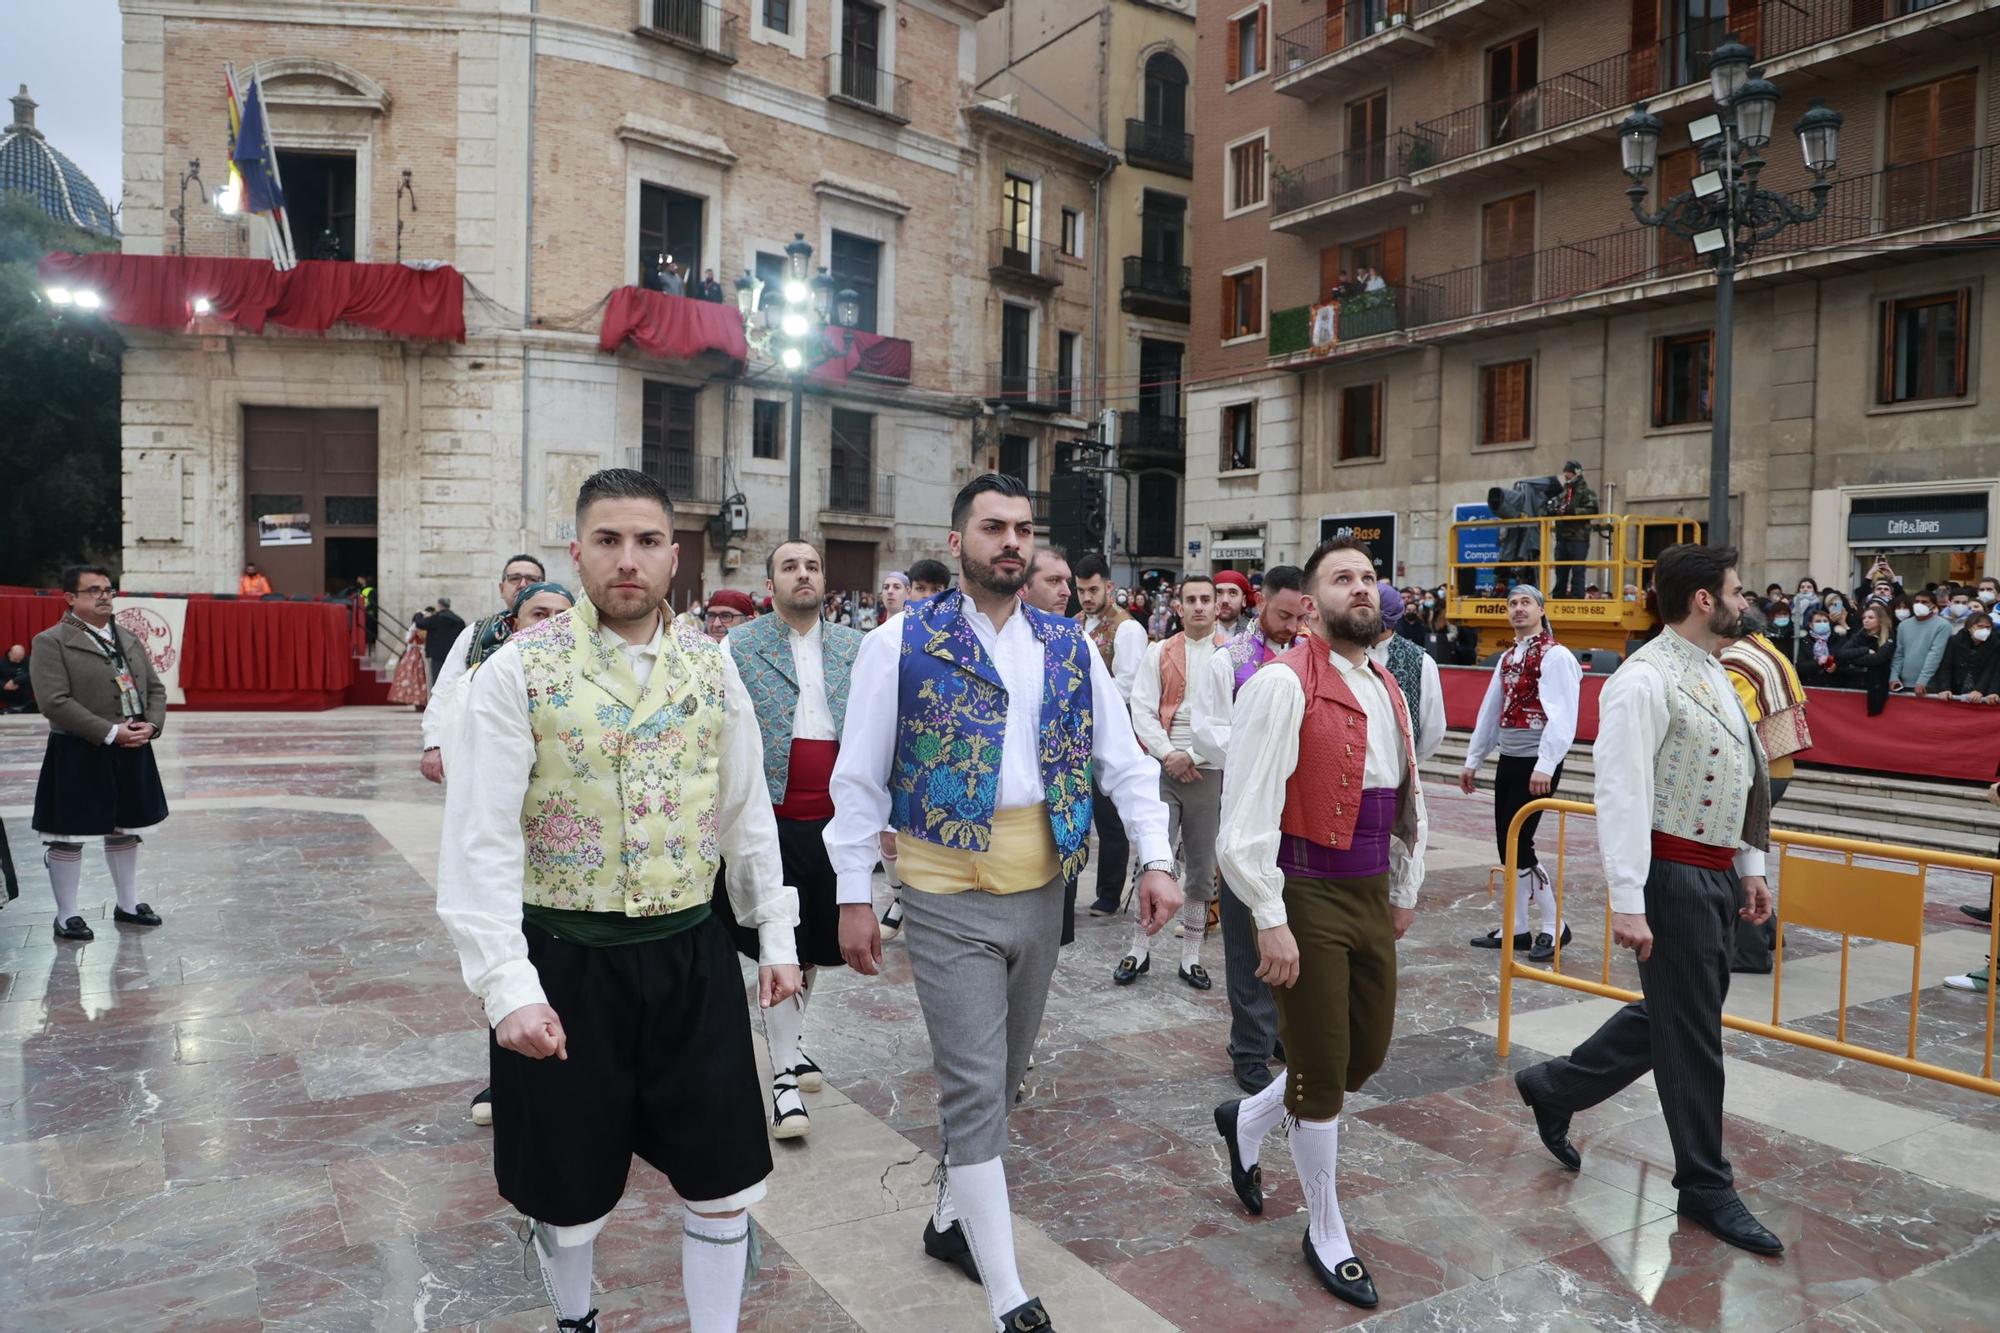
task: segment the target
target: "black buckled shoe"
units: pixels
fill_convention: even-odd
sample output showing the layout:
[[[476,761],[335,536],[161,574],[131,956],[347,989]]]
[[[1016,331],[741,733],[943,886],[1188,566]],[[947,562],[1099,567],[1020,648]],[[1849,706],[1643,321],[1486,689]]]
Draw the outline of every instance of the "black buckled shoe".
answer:
[[[1308,1232],[1302,1239],[1302,1248],[1309,1267],[1327,1289],[1343,1301],[1360,1308],[1371,1309],[1379,1305],[1379,1297],[1368,1271],[1357,1256],[1351,1256],[1329,1269],[1319,1258]]]
[[[1556,952],[1556,940],[1551,934],[1545,932],[1536,934],[1527,956],[1530,962],[1543,962],[1553,960]],[[1565,923],[1561,933],[1561,945],[1566,948],[1570,945],[1572,937],[1570,927]]]
[[[1501,931],[1497,927],[1484,936],[1474,937],[1469,941],[1472,947],[1498,950],[1502,943]],[[1532,933],[1523,931],[1514,935],[1514,947],[1517,951],[1529,949],[1533,942]]]
[[[85,920],[80,916],[72,916],[66,920],[53,923],[53,932],[55,940],[84,942],[95,940],[94,932]]]
[[[129,913],[120,907],[114,907],[114,920],[118,923],[152,927],[162,925],[163,919],[149,904],[142,902],[135,905],[135,910]]]
[[[1142,961],[1135,955],[1128,954],[1115,967],[1112,978],[1115,984],[1123,986],[1132,984],[1139,976],[1148,973],[1150,968],[1150,955]]]
[[[1784,1252],[1783,1242],[1751,1214],[1740,1198],[1732,1194],[1726,1201],[1705,1204],[1683,1191],[1679,1197],[1677,1212],[1695,1222],[1726,1243],[1760,1255],[1774,1256]]]
[[[584,1317],[576,1319],[557,1318],[557,1328],[560,1333],[598,1333],[597,1322],[598,1308],[591,1308]]]
[[[1231,1182],[1236,1194],[1248,1212],[1254,1215],[1262,1215],[1264,1208],[1262,1189],[1261,1166],[1243,1167],[1237,1135],[1241,1102],[1239,1098],[1214,1107],[1214,1118],[1217,1129],[1224,1139],[1229,1155]]]
[[[1571,1171],[1580,1170],[1581,1153],[1569,1140],[1568,1131],[1572,1118],[1571,1113],[1544,1108],[1532,1096],[1525,1080],[1526,1069],[1514,1074],[1514,1082],[1523,1101],[1533,1112],[1540,1140],[1556,1160]]]
[[[930,1258],[955,1265],[964,1276],[976,1284],[980,1282],[977,1266],[962,1224],[956,1219],[944,1232],[937,1231],[934,1218],[927,1221],[923,1236],[923,1249]]]
[[[1054,1333],[1054,1326],[1038,1298],[1032,1298],[1027,1302],[1009,1311],[1002,1317],[1001,1326],[1005,1333]]]
[[[1181,967],[1178,974],[1181,980],[1190,987],[1202,991],[1210,990],[1213,984],[1212,979],[1203,966],[1197,963],[1190,966]]]

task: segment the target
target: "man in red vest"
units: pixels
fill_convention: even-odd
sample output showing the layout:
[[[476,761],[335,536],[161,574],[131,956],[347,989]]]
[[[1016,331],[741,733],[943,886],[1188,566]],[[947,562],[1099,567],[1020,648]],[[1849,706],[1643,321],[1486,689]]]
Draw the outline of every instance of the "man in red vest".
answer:
[[[1237,695],[1217,855],[1225,875],[1258,926],[1259,975],[1275,990],[1289,1076],[1256,1095],[1217,1106],[1214,1119],[1230,1153],[1233,1186],[1249,1212],[1262,1213],[1260,1142],[1288,1112],[1293,1118],[1289,1144],[1310,1206],[1303,1251],[1310,1270],[1339,1298],[1366,1309],[1379,1303],[1372,1280],[1349,1240],[1335,1189],[1339,1120],[1345,1094],[1359,1090],[1385,1061],[1394,1021],[1397,941],[1413,923],[1427,824],[1408,709],[1393,677],[1366,653],[1382,626],[1375,569],[1367,546],[1348,537],[1322,544],[1305,566],[1304,585],[1320,621],[1321,637],[1302,634],[1271,668],[1254,674]]]

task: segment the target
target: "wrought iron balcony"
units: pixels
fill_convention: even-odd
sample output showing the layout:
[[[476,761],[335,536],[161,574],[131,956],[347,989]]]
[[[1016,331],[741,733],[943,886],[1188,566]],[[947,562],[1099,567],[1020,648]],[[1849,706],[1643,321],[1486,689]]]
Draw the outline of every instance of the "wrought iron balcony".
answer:
[[[835,51],[825,57],[827,76],[827,96],[829,100],[862,109],[901,123],[910,121],[910,80],[896,75],[891,71],[853,61]]]
[[[1128,118],[1126,122],[1125,155],[1130,165],[1191,177],[1193,172],[1193,134],[1153,124],[1142,119]]]
[[[1060,285],[1063,280],[1055,246],[1049,242],[1033,239],[1012,228],[1002,227],[989,233],[989,275],[995,280],[1026,286],[1052,288]]]
[[[1409,176],[1434,162],[1434,150],[1426,141],[1406,131],[1398,131],[1378,140],[1291,169],[1273,163],[1271,192],[1272,230],[1294,231],[1355,207],[1383,208],[1420,200],[1427,196],[1411,188]]]
[[[1128,312],[1184,321],[1190,317],[1191,272],[1188,266],[1135,256],[1125,256],[1121,307]]]
[[[730,63],[736,62],[738,17],[717,5],[694,0],[651,0],[647,14],[648,22],[637,31],[643,36],[685,48],[712,59]]]
[[[673,448],[664,448],[654,444],[644,444],[626,449],[626,465],[659,481],[676,501],[717,506],[724,498],[722,459]]]
[[[1066,372],[1019,368],[1002,362],[988,366],[985,400],[996,407],[1003,403],[1016,410],[1061,414],[1075,414],[1082,405],[1082,395],[1072,377]]]
[[[821,469],[821,492],[825,512],[864,518],[892,519],[895,513],[895,475],[851,466]]]
[[[1128,466],[1140,461],[1155,463],[1162,459],[1171,459],[1177,466],[1183,458],[1185,435],[1185,421],[1180,416],[1151,413],[1143,410],[1133,412],[1120,412],[1118,419],[1118,449],[1121,463]]]

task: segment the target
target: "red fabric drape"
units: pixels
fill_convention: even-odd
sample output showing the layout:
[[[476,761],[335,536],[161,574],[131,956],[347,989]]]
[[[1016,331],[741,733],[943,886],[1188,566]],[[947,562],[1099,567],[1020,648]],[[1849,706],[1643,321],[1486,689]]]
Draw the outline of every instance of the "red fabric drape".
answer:
[[[662,359],[690,360],[705,353],[719,353],[741,363],[749,356],[741,315],[733,304],[707,302],[628,285],[611,292],[600,331],[600,349],[614,352],[628,339],[649,355]]]
[[[236,258],[56,253],[44,258],[39,271],[45,282],[92,290],[102,298],[104,316],[120,323],[166,329],[184,328],[194,316],[193,303],[199,297],[211,302],[210,317],[231,321],[260,334],[266,323],[322,333],[336,323],[357,325],[411,338],[464,342],[464,277],[453,267],[418,269],[403,265],[308,261],[282,272],[268,261]]]
[[[181,683],[188,691],[344,691],[355,679],[355,665],[348,640],[348,607],[337,603],[253,603],[208,600],[189,602]]]
[[[1914,776],[1989,782],[2000,776],[2000,708],[1891,696],[1882,715],[1867,717],[1865,692],[1856,690],[1807,688],[1807,718],[1815,744],[1794,756],[1799,762]],[[1490,668],[1441,667],[1448,725],[1455,730],[1471,731],[1492,672]],[[1584,674],[1579,702],[1578,741],[1594,741],[1599,725],[1598,698],[1609,676]]]
[[[55,624],[65,614],[66,604],[62,596],[0,595],[0,656],[14,644],[28,646],[35,635]]]
[[[846,335],[846,354],[832,358],[815,367],[812,378],[832,382],[845,381],[850,375],[861,374],[876,378],[908,382],[912,369],[912,344],[907,340],[857,330]],[[838,347],[843,336],[842,331],[834,330],[827,337]]]

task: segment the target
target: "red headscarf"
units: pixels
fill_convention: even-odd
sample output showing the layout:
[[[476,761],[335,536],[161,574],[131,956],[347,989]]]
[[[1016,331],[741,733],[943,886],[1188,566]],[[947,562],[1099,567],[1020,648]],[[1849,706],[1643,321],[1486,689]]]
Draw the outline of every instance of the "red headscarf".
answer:
[[[1247,577],[1239,571],[1227,570],[1214,575],[1214,582],[1218,587],[1225,585],[1237,587],[1244,595],[1246,608],[1254,608],[1258,602],[1257,593],[1251,586]]]

